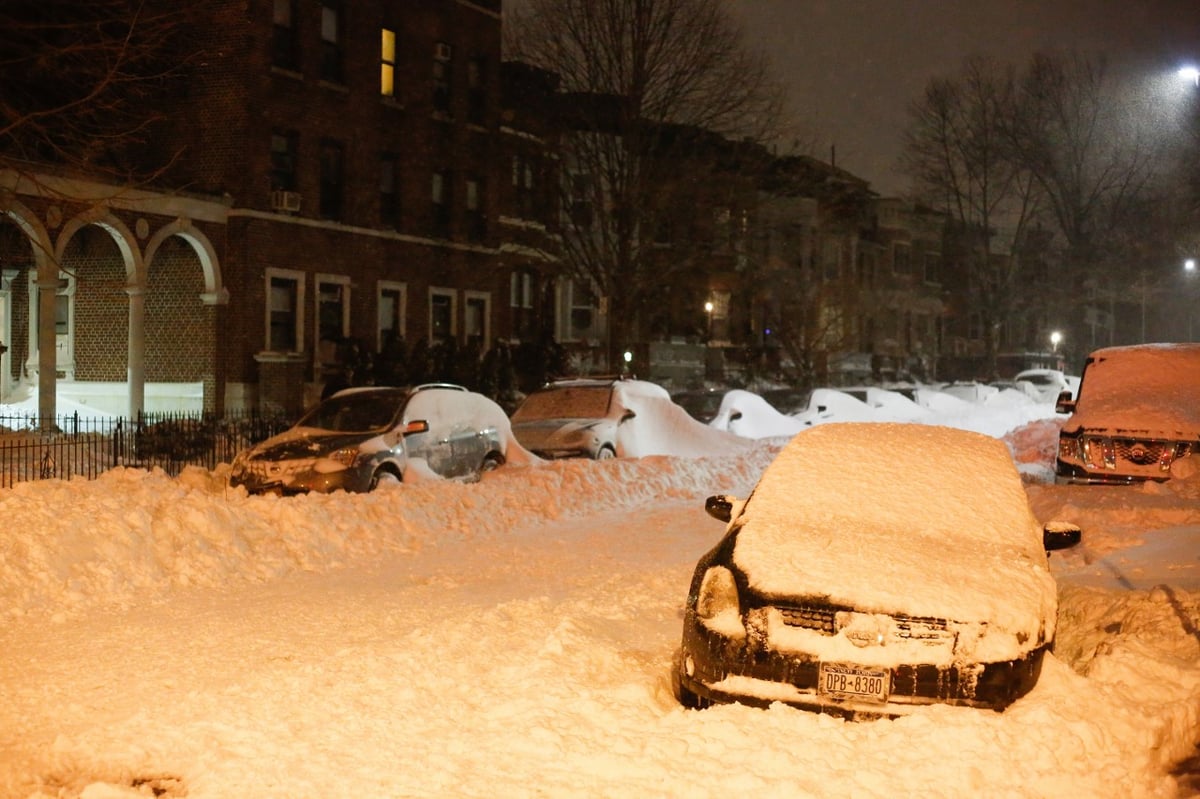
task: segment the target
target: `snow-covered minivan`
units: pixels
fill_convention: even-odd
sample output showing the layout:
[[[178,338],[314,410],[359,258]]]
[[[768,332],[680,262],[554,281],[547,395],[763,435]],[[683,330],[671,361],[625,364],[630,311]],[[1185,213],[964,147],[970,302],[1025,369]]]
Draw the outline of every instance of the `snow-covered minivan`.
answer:
[[[1056,411],[1070,414],[1060,432],[1056,463],[1056,483],[1125,484],[1165,480],[1200,469],[1200,344],[1161,343],[1105,348],[1095,351],[1086,359],[1078,395],[1073,399],[1065,392],[1056,404]]]

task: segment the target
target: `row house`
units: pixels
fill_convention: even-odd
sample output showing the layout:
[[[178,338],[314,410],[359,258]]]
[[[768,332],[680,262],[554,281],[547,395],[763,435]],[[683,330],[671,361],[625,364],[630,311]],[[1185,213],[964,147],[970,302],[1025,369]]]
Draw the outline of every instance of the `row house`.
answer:
[[[170,164],[145,186],[114,186],[45,169],[38,175],[0,173],[0,261],[4,265],[0,328],[7,350],[0,361],[6,394],[20,381],[37,381],[44,415],[53,414],[56,390],[113,394],[121,412],[152,408],[161,395],[197,393],[205,410],[252,409],[296,412],[317,397],[324,383],[353,369],[374,368],[405,346],[447,344],[482,352],[499,341],[534,340],[548,324],[547,292],[559,267],[546,183],[551,179],[546,103],[554,88],[547,75],[506,71],[501,61],[501,0],[315,0],[246,0],[208,3],[198,33],[202,55],[162,109],[164,121],[140,156],[149,164]]]

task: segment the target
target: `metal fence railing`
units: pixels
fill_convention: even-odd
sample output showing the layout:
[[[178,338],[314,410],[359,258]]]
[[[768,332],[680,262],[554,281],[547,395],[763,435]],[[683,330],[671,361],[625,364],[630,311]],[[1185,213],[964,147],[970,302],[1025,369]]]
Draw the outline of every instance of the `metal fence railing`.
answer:
[[[281,417],[252,414],[216,416],[209,414],[165,413],[142,413],[135,419],[112,417],[83,418],[76,414],[56,417],[54,424],[45,424],[37,415],[0,415],[0,488],[31,480],[80,477],[92,479],[105,470],[119,466],[150,468],[158,467],[175,476],[188,464],[213,469],[220,463],[230,463],[238,452],[287,428],[292,420]]]

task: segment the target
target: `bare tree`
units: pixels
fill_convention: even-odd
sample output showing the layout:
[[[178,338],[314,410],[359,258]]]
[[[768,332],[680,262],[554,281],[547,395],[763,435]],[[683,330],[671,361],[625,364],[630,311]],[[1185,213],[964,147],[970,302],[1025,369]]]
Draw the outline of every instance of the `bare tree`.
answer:
[[[741,30],[719,0],[530,0],[509,19],[508,55],[558,74],[564,95],[571,98],[564,156],[564,208],[587,209],[586,224],[569,225],[563,251],[573,276],[594,286],[607,302],[609,323],[608,355],[611,363],[622,345],[639,340],[643,306],[655,295],[646,289],[670,281],[674,268],[693,268],[687,255],[668,265],[650,255],[652,240],[662,221],[675,215],[667,199],[690,181],[698,185],[705,180],[705,153],[711,144],[701,132],[737,140],[762,140],[777,132],[782,93],[770,76],[767,60],[746,48]]]
[[[1039,209],[1034,175],[1017,156],[1010,135],[1015,106],[1016,84],[1014,72],[980,56],[967,59],[958,78],[938,78],[930,82],[922,98],[910,107],[910,125],[906,132],[903,162],[922,199],[947,214],[958,259],[965,270],[967,312],[979,315],[985,344],[985,368],[993,374],[996,369],[1000,327],[1022,303],[1020,250]]]
[[[30,178],[45,167],[126,181],[145,180],[166,165],[139,163],[136,149],[152,135],[154,123],[161,117],[157,104],[171,88],[170,78],[180,75],[189,57],[189,37],[185,36],[191,6],[162,0],[92,0],[84,4],[67,0],[8,0],[0,5],[0,165]]]
[[[1111,78],[1105,59],[1072,52],[1035,54],[1019,81],[1011,134],[1017,158],[1031,172],[1063,242],[1057,289],[1068,296],[1078,285],[1089,285],[1110,298],[1124,295],[1139,282],[1144,293],[1147,266],[1173,249],[1169,243],[1150,235],[1146,209],[1157,202],[1159,167],[1165,163],[1167,137],[1160,134],[1155,121],[1139,111],[1138,94]]]

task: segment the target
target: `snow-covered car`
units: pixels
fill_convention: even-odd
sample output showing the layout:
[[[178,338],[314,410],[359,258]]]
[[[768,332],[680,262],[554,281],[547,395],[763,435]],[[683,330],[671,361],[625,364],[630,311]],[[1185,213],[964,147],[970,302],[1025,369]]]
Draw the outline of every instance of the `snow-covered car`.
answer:
[[[672,401],[681,407],[693,418],[703,423],[709,423],[715,418],[720,409],[721,403],[726,391],[722,389],[709,388],[705,389],[684,390],[675,392],[670,395]]]
[[[815,388],[809,397],[807,409],[793,414],[794,418],[806,425],[816,425],[835,421],[840,422],[871,421],[877,418],[876,412],[866,401],[867,393],[865,388],[846,389],[836,388]]]
[[[452,384],[427,384],[411,388],[383,387],[348,388],[335,394],[313,407],[293,427],[239,454],[232,465],[229,484],[244,487],[248,492],[288,494],[334,491],[367,492],[386,482],[400,482],[410,468],[423,469],[441,477],[473,479],[505,462],[507,418],[501,408],[486,397]]]
[[[1073,396],[1078,387],[1078,380],[1068,376],[1060,370],[1048,369],[1029,369],[1020,372],[1013,378],[1013,382],[1020,388],[1037,401],[1053,403],[1058,401],[1064,392],[1068,392]]]
[[[733,701],[762,707],[774,702],[848,717],[901,715],[920,705],[940,703],[1002,710],[1034,687],[1055,634],[1057,598],[1046,552],[1079,542],[1080,528],[1062,523],[1038,525],[1007,446],[992,436],[940,426],[882,423],[827,423],[797,434],[769,465],[747,501],[716,494],[705,502],[709,514],[728,524],[724,535],[696,566],[685,608],[682,641],[672,672],[676,696],[688,708]]]
[[[1189,474],[1200,468],[1200,344],[1161,343],[1105,348],[1092,352],[1086,360],[1076,400],[1060,399],[1055,410],[1071,414],[1060,430],[1055,468],[1055,482],[1082,484],[1127,484],[1154,481],[1162,482],[1180,474]]]
[[[520,444],[539,457],[550,459],[573,457],[605,459],[618,455],[618,428],[635,417],[636,413],[620,400],[618,385],[638,382],[606,377],[556,380],[529,394],[511,415],[512,434]],[[665,390],[656,387],[665,399],[670,399]]]

